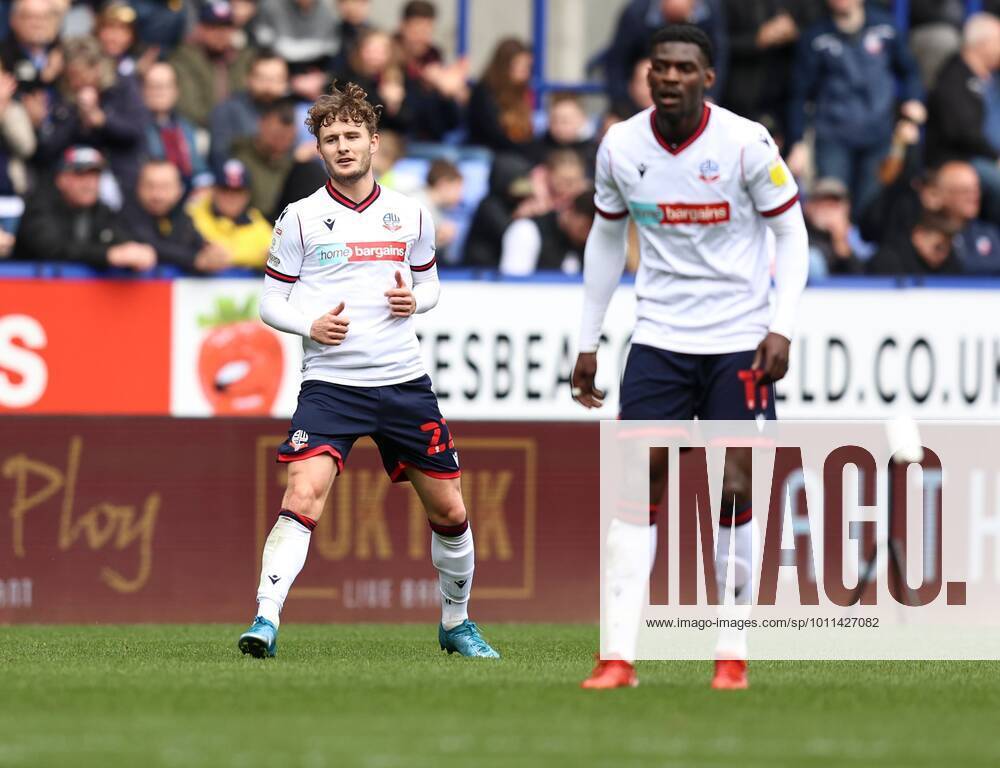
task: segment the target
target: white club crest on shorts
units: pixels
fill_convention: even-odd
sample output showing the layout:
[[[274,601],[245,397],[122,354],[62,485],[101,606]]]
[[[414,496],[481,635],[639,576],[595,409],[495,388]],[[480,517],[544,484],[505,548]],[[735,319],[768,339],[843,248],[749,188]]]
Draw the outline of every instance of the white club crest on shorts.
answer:
[[[304,430],[299,429],[295,431],[289,441],[296,452],[308,446],[309,434]]]

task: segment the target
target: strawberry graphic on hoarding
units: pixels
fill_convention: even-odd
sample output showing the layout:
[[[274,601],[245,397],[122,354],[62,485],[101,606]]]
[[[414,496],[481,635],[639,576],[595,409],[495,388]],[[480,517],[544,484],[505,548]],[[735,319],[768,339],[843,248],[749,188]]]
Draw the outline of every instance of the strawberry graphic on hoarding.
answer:
[[[277,396],[283,372],[283,352],[277,336],[260,323],[257,317],[257,299],[252,295],[241,307],[230,297],[218,298],[214,314],[198,316],[199,326],[208,329],[200,348],[198,360],[199,379],[204,395],[216,415],[265,415],[270,413]]]

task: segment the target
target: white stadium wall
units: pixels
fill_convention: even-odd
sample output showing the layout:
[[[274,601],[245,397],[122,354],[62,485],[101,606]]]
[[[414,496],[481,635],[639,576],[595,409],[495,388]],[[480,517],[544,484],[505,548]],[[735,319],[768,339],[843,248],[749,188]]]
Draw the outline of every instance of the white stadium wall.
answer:
[[[779,418],[873,418],[905,412],[919,418],[988,418],[1000,415],[1000,332],[993,317],[997,299],[991,291],[920,289],[898,290],[807,290],[802,301],[789,374],[777,389]],[[582,292],[580,285],[445,281],[439,307],[416,319],[426,363],[448,418],[456,420],[577,420],[613,418],[617,408],[617,385],[633,322],[634,302],[631,287],[616,292],[605,323],[605,341],[600,351],[598,384],[610,394],[602,411],[585,411],[570,399],[568,381],[575,357]],[[172,412],[180,417],[209,414],[198,394],[191,355],[200,335],[194,315],[223,296],[244,299],[259,288],[256,284],[238,281],[181,280],[174,285],[174,307]],[[295,340],[284,337],[287,365],[272,415],[288,416],[294,408],[300,352]]]

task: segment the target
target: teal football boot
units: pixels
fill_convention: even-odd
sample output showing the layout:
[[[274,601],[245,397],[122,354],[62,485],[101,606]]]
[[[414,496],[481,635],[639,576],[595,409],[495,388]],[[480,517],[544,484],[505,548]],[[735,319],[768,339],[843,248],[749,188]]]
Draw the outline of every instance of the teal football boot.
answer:
[[[500,654],[483,638],[476,624],[466,618],[462,623],[450,630],[445,630],[443,625],[439,625],[439,642],[441,649],[451,654],[456,652],[465,657],[500,658]]]
[[[256,658],[275,657],[277,649],[277,628],[273,623],[261,616],[257,615],[247,631],[241,635],[238,645],[243,654],[248,654]]]

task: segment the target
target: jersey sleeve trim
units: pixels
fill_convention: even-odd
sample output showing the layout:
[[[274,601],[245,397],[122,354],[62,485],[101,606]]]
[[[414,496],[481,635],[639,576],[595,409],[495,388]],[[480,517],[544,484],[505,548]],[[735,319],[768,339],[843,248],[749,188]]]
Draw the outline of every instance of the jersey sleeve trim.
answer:
[[[416,272],[423,272],[428,270],[435,266],[436,262],[436,256],[432,256],[431,260],[424,264],[418,265],[410,265],[411,271]]]
[[[794,196],[785,203],[778,207],[768,211],[760,212],[761,217],[772,218],[780,215],[793,207],[798,202],[800,197],[797,192]]]
[[[599,207],[595,206],[597,214],[606,219],[613,220],[619,220],[626,217],[628,215],[628,211],[616,212],[611,212],[603,210]]]
[[[282,282],[289,283],[295,283],[299,278],[296,276],[287,275],[274,269],[268,265],[265,269],[265,275]]]

